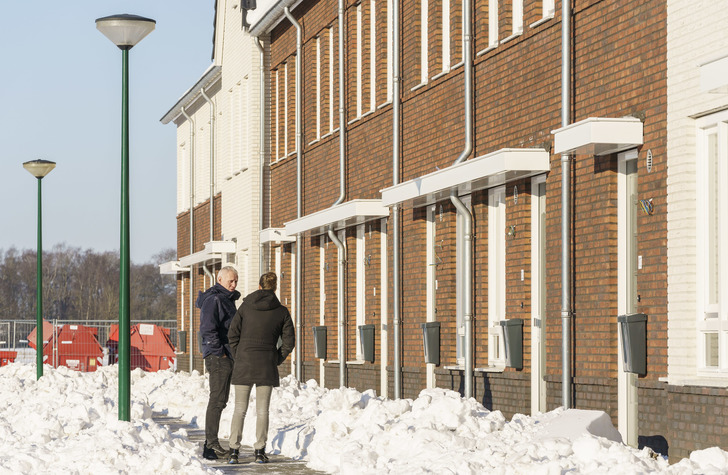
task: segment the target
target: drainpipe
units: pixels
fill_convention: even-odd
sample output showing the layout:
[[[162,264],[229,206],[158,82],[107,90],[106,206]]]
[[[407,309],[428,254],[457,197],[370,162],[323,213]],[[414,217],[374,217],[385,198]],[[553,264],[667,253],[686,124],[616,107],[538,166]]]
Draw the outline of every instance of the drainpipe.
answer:
[[[572,316],[571,307],[570,242],[571,238],[570,233],[571,218],[570,213],[570,180],[571,166],[569,154],[561,154],[562,179],[561,186],[562,195],[561,199],[562,263],[561,275],[562,285],[562,307],[561,311],[562,323],[562,404],[565,409],[571,408],[571,322]],[[561,85],[562,93],[561,102],[562,128],[570,124],[570,63],[571,59],[570,46],[570,36],[571,6],[569,0],[562,0],[562,70]]]
[[[297,217],[302,218],[302,148],[301,105],[302,83],[301,77],[302,59],[302,28],[300,24],[292,15],[289,8],[285,7],[284,12],[286,16],[297,30],[296,44],[295,101],[295,118],[297,166]],[[301,242],[302,235],[298,234],[296,241],[296,267],[295,286],[296,290],[295,301],[295,317],[296,339],[297,343],[301,341],[301,295],[302,291],[301,287],[302,265]],[[296,377],[300,381],[302,377],[301,344],[295,345],[296,373]]]
[[[401,280],[400,267],[400,207],[396,203],[393,207],[393,297],[393,361],[394,391],[393,395],[395,399],[401,398],[401,366],[400,307],[401,303],[400,284]],[[398,185],[400,181],[400,91],[400,7],[399,0],[392,0],[393,14],[393,67],[392,84],[393,92],[392,96],[393,110],[393,185]]]
[[[215,145],[214,141],[215,129],[215,104],[205,93],[204,89],[200,90],[202,96],[208,103],[210,107],[210,206],[209,219],[210,225],[209,238],[210,242],[214,240],[214,200],[215,178],[214,172],[215,160]]]
[[[190,171],[189,175],[190,197],[190,227],[189,231],[190,241],[190,255],[194,253],[194,212],[195,190],[195,173],[194,163],[195,141],[195,125],[194,121],[187,113],[182,106],[181,112],[190,124],[190,146],[189,159]],[[194,328],[193,324],[194,304],[194,264],[190,264],[189,309],[189,354],[190,374],[193,370],[193,348]]]
[[[472,327],[472,214],[457,196],[457,189],[450,192],[450,199],[457,211],[464,219],[463,254],[460,258],[463,266],[463,309],[465,329],[465,341],[464,398],[470,398],[473,394]],[[471,9],[470,0],[463,0],[463,41],[464,87],[465,125],[465,145],[464,149],[453,165],[463,162],[472,152],[472,82]]]
[[[339,42],[338,47],[339,71],[339,147],[340,169],[340,195],[332,205],[332,207],[342,203],[345,197],[345,151],[346,127],[344,101],[344,7],[344,0],[338,0],[338,24],[339,28],[338,35]],[[329,226],[328,236],[337,247],[338,259],[338,288],[337,297],[339,372],[340,387],[345,387],[345,360],[346,355],[344,347],[345,342],[344,335],[345,328],[344,315],[344,295],[346,290],[344,286],[344,276],[345,250],[343,244],[334,233],[333,226]]]
[[[260,84],[259,88],[260,102],[260,110],[259,165],[259,198],[260,202],[259,213],[259,231],[263,230],[264,226],[264,207],[265,203],[264,196],[265,147],[265,106],[266,102],[265,89],[265,66],[264,61],[265,57],[264,48],[258,37],[253,37],[255,44],[260,54]],[[264,273],[264,244],[259,240],[259,276]]]

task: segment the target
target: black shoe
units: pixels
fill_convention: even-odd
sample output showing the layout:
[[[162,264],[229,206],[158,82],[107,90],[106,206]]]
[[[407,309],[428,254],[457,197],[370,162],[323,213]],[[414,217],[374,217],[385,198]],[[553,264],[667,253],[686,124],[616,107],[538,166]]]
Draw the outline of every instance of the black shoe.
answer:
[[[216,460],[220,458],[224,458],[229,455],[229,451],[221,447],[221,445],[217,442],[209,443],[205,442],[203,449],[203,457],[209,460]]]
[[[239,449],[232,449],[230,455],[228,462],[228,464],[238,464],[239,462]]]
[[[217,460],[218,458],[217,454],[215,453],[213,449],[208,447],[206,442],[203,446],[203,451],[202,455],[204,459],[211,460]]]
[[[255,449],[255,463],[268,463],[269,459],[266,455],[264,449]]]

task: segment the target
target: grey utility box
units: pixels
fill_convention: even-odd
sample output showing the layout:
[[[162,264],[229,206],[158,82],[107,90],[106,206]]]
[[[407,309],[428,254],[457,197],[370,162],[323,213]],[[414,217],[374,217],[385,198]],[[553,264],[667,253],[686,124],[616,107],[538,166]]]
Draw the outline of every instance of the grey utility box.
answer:
[[[420,324],[423,332],[423,339],[425,362],[437,365],[440,365],[440,322],[428,322]]]
[[[523,369],[523,319],[517,318],[512,319],[501,320],[500,324],[503,330],[505,351],[506,355],[506,366],[518,369]]]
[[[178,331],[177,336],[177,351],[181,353],[185,353],[187,350],[187,331],[182,330],[184,331]]]
[[[315,358],[326,359],[327,351],[327,326],[313,326],[314,344]]]
[[[647,315],[639,313],[618,316],[623,354],[624,371],[643,375],[646,374],[646,327]]]
[[[361,346],[363,360],[370,362],[374,362],[374,342],[375,324],[367,324],[365,325],[361,325],[357,328],[359,329]]]

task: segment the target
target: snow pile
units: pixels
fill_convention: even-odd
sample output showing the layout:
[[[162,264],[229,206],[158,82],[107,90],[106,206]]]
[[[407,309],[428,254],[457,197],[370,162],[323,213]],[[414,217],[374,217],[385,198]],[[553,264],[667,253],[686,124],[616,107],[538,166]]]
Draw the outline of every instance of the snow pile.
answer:
[[[728,473],[728,452],[715,448],[697,451],[673,466],[647,449],[637,450],[622,444],[607,415],[599,411],[556,410],[533,417],[518,414],[508,422],[499,411],[489,411],[473,399],[464,399],[456,392],[436,388],[422,391],[417,399],[391,400],[377,397],[373,391],[360,392],[349,388],[327,390],[312,380],[302,384],[287,376],[272,395],[267,451],[306,461],[310,468],[341,474],[423,473],[624,474],[651,473],[682,474],[709,474]],[[15,363],[0,369],[0,473],[215,473],[200,458],[200,445],[188,441],[184,430],[172,433],[149,418],[153,411],[190,421],[203,428],[208,392],[207,378],[197,373],[152,372],[132,371],[131,412],[132,422],[118,422],[116,367],[104,367],[93,373],[80,373],[61,368],[54,370],[46,365],[42,379],[36,382],[34,366]],[[255,429],[255,401],[251,400],[243,434],[243,444],[253,445]],[[233,394],[219,426],[223,444],[229,433]]]

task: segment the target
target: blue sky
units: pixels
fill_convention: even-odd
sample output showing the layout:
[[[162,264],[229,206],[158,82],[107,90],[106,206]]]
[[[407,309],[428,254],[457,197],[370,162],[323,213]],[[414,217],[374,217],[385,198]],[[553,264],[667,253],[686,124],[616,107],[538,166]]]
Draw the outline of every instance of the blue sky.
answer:
[[[130,204],[131,260],[136,263],[147,262],[162,249],[176,248],[176,130],[173,124],[162,125],[159,120],[211,64],[214,0],[114,0],[24,1],[3,2],[0,24],[0,48],[2,113],[0,117],[0,249],[36,249],[37,180],[21,167],[24,161],[39,159],[54,160],[58,165],[43,181],[43,247],[47,250],[57,244],[109,252],[119,249],[121,105],[121,51],[95,28],[95,18],[122,13],[136,14],[157,20],[156,29],[130,51]]]

